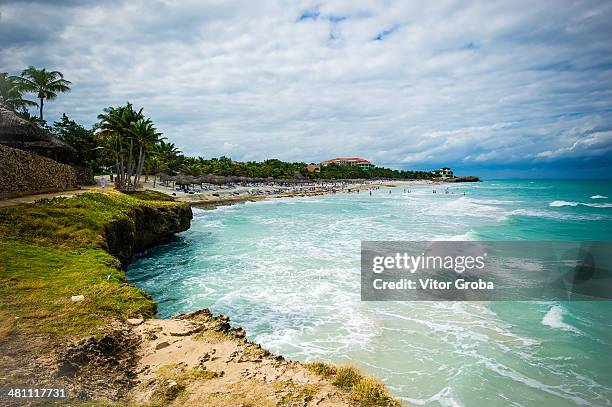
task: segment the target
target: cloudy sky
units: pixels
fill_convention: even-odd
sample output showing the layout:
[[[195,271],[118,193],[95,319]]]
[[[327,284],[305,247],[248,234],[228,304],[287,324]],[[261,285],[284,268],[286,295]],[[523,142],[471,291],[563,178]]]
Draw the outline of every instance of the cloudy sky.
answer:
[[[364,156],[377,164],[397,168],[430,169],[443,165],[485,177],[592,177],[612,174],[612,1],[514,1],[494,2],[434,1],[188,1],[0,1],[0,70],[16,74],[29,64],[62,71],[73,84],[72,91],[47,104],[46,118],[53,120],[63,113],[89,126],[104,107],[129,101],[144,108],[165,135],[187,154],[209,157],[224,154],[238,160],[279,159],[312,162],[339,156]]]

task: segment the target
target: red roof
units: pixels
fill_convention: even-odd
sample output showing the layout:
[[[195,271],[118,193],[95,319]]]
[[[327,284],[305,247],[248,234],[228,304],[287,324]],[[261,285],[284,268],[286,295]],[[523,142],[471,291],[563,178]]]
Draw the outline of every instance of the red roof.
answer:
[[[351,157],[353,158],[336,158],[328,160],[321,162],[321,165],[324,165],[332,163],[343,162],[345,161],[354,162],[366,164],[371,164],[371,162],[370,161],[363,158],[355,157]]]

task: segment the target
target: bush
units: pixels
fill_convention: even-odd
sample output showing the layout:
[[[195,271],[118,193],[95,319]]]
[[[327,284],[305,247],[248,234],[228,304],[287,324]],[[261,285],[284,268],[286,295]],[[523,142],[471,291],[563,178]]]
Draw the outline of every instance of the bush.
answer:
[[[330,379],[333,385],[349,393],[349,397],[354,401],[356,406],[363,407],[401,407],[402,404],[397,400],[388,394],[384,384],[373,378],[364,375],[356,368],[345,365],[337,367],[318,361],[305,364],[307,369],[319,375]]]
[[[355,385],[362,377],[361,373],[355,368],[348,366],[340,366],[337,370],[332,382],[336,386],[344,390],[351,390]]]

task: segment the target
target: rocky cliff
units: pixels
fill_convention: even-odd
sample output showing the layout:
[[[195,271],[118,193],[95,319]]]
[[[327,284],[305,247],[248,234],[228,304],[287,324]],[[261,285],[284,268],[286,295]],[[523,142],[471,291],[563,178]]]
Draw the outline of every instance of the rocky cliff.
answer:
[[[188,230],[193,216],[191,208],[188,204],[178,204],[171,206],[141,206],[133,208],[127,217],[116,219],[107,224],[105,228],[105,237],[106,245],[105,250],[123,262],[127,260],[136,253],[141,251],[153,245],[161,243],[171,238],[174,234]]]

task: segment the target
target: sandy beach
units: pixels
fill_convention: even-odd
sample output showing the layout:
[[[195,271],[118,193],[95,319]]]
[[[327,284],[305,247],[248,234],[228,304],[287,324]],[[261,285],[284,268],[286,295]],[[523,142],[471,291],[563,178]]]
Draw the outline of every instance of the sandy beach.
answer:
[[[275,182],[247,185],[239,185],[233,184],[219,185],[205,184],[204,188],[191,188],[188,193],[169,183],[166,187],[164,183],[156,182],[154,186],[151,178],[143,184],[143,189],[161,192],[173,196],[177,201],[189,203],[195,205],[221,205],[245,201],[275,198],[310,196],[339,193],[360,193],[373,189],[404,186],[429,184],[433,181],[425,180],[395,180],[391,181],[381,180],[376,180],[360,182],[347,182],[342,180],[301,185],[285,186]],[[99,185],[100,179],[96,176],[96,181]]]
[[[340,193],[362,193],[373,189],[430,184],[436,184],[436,182],[428,180],[376,180],[352,183],[340,180],[336,182],[325,182],[317,184],[302,186],[287,186],[279,185],[274,182],[249,186],[227,184],[229,185],[206,185],[206,189],[198,188],[190,189],[188,193],[169,183],[154,182],[151,177],[148,181],[143,182],[141,190],[150,190],[160,192],[174,197],[176,201],[189,203],[193,205],[220,205],[274,198],[313,196]],[[101,176],[95,176],[96,185],[84,186],[76,189],[50,193],[30,195],[8,199],[0,201],[0,208],[19,204],[30,203],[43,199],[51,199],[55,197],[70,197],[89,192],[102,192],[114,190],[114,186],[106,175],[106,187],[102,188],[100,184]]]

